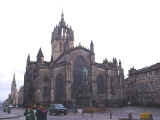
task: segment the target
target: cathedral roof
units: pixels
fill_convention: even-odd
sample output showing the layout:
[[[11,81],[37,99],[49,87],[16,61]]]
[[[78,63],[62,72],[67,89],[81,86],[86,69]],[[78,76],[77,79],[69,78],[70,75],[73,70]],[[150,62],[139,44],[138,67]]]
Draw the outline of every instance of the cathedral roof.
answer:
[[[57,58],[54,62],[55,63],[60,60],[63,56],[72,52],[76,50],[79,50],[80,49],[90,53],[90,50],[81,46],[79,46],[74,48],[67,50],[69,51],[66,51]]]
[[[105,65],[100,63],[95,63],[96,66],[103,69],[106,69]]]
[[[44,61],[43,64],[40,64],[40,68],[44,68],[44,69],[48,68],[48,67],[50,63],[51,62],[48,62]]]
[[[110,62],[109,62],[105,64],[103,63],[95,63],[95,64],[97,67],[105,69],[105,70],[110,69],[116,69],[117,67],[114,63]]]

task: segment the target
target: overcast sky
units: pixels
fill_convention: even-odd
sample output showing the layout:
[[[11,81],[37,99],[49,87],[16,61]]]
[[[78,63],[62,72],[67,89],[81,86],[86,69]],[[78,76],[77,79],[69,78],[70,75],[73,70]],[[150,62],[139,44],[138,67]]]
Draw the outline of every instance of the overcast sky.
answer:
[[[29,52],[32,60],[36,60],[36,56],[39,49],[41,47],[46,61],[49,61],[51,56],[51,33],[55,25],[59,22],[61,16],[62,8],[64,12],[64,18],[67,23],[72,26],[73,31],[74,29],[75,41],[75,45],[81,44],[86,47],[89,48],[90,41],[93,40],[95,47],[96,62],[102,62],[103,59],[106,58],[111,61],[113,57],[121,59],[123,67],[125,71],[125,76],[127,76],[128,70],[133,66],[138,69],[147,66],[160,62],[160,53],[159,55],[160,47],[159,41],[160,39],[160,0],[0,0],[0,53],[1,57],[0,68],[0,100],[5,100],[10,92],[11,83],[13,78],[14,71],[15,72],[17,85],[18,88],[23,85],[24,75],[27,56]]]

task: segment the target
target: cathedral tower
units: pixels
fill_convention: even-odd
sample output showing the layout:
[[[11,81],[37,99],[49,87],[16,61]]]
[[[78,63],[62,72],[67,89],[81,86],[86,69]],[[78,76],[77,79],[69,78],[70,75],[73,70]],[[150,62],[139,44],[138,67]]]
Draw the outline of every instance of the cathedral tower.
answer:
[[[68,27],[68,24],[67,26],[64,20],[64,16],[63,11],[61,15],[61,20],[57,26],[53,28],[55,29],[53,30],[52,35],[51,43],[52,49],[52,57],[53,57],[52,59],[53,61],[57,59],[60,55],[71,48],[75,47],[74,46],[74,33],[71,27]]]

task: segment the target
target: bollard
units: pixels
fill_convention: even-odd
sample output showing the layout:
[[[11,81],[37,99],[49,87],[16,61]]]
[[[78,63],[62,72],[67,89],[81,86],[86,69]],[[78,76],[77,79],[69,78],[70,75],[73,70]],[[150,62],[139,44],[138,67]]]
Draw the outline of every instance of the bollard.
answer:
[[[112,112],[110,112],[110,120],[112,119]]]
[[[131,120],[132,120],[132,113],[128,113],[128,119]]]
[[[11,112],[11,110],[8,106],[7,111],[9,115]]]

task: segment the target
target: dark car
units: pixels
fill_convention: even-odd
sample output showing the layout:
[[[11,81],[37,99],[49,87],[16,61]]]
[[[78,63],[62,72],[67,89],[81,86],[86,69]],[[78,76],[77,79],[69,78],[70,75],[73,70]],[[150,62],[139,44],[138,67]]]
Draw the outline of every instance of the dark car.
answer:
[[[67,108],[66,108],[61,104],[54,104],[50,106],[49,110],[49,114],[52,115],[57,115],[63,113],[65,116],[67,113]]]

